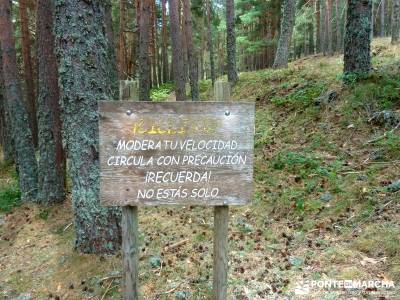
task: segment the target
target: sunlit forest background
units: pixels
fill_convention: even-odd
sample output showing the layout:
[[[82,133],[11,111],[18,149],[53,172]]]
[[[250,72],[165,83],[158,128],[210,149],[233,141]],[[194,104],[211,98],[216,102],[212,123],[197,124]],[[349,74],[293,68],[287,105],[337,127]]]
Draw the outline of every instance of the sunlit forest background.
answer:
[[[358,290],[354,299],[395,299],[399,295],[400,261],[400,0],[225,0],[22,0],[18,1],[0,0],[0,299],[121,299],[123,267],[121,253],[121,209],[102,207],[99,202],[98,101],[183,101],[213,101],[220,83],[229,86],[231,101],[250,101],[256,104],[256,122],[254,148],[254,193],[251,205],[230,208],[228,299],[349,299],[349,295],[338,289],[302,290],[302,283],[311,280],[347,279],[395,281],[394,289]],[[213,208],[164,206],[139,208],[140,293],[143,299],[212,299]]]

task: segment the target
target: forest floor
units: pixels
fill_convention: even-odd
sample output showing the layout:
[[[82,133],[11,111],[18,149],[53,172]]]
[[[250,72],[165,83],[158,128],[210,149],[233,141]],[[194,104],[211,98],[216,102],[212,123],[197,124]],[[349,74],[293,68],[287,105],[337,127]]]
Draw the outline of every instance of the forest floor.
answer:
[[[338,56],[331,57],[313,56],[295,61],[285,70],[264,70],[240,74],[240,80],[233,90],[233,98],[256,102],[255,181],[255,193],[252,205],[231,208],[229,240],[230,252],[229,285],[229,299],[400,299],[400,134],[398,126],[400,119],[400,47],[392,47],[387,40],[375,40],[373,48],[373,72],[370,77],[345,87],[341,85],[342,58]],[[29,293],[33,299],[120,299],[121,256],[80,255],[73,250],[74,231],[70,201],[50,208],[18,203],[18,191],[12,166],[0,168],[0,299],[12,299],[22,293]],[[140,208],[140,288],[143,299],[210,299],[212,283],[212,243],[213,213],[211,208],[191,207]],[[307,288],[306,283],[312,280],[330,280],[393,280],[396,288],[346,290],[338,288]],[[212,92],[208,81],[201,84],[202,98],[209,99]],[[182,241],[181,247],[168,249],[168,245]]]

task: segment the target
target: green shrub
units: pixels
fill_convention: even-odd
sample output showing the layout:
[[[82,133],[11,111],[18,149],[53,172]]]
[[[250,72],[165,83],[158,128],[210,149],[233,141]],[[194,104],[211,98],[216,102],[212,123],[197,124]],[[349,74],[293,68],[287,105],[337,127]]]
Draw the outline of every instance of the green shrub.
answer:
[[[16,183],[2,187],[0,187],[0,211],[3,212],[7,212],[11,211],[13,207],[20,205],[20,191],[17,183]]]
[[[167,99],[173,91],[174,90],[174,86],[173,83],[165,83],[158,87],[151,89],[150,96],[150,98],[154,101],[162,101]]]
[[[301,153],[295,152],[281,152],[271,161],[273,169],[279,170],[283,170],[285,167],[289,171],[293,173],[298,173],[304,170],[313,170],[317,169],[320,165],[320,161],[315,158],[309,157]]]
[[[358,84],[354,86],[352,93],[352,108],[354,109],[365,106],[367,104],[378,110],[389,109],[399,105],[400,103],[400,98],[399,94],[400,88],[400,77],[398,76],[391,77],[387,76],[370,76],[367,80],[359,82]]]
[[[380,147],[383,153],[385,158],[390,159],[398,159],[400,156],[400,135],[398,135],[392,132],[388,132],[385,138],[380,140],[376,142],[376,145]]]

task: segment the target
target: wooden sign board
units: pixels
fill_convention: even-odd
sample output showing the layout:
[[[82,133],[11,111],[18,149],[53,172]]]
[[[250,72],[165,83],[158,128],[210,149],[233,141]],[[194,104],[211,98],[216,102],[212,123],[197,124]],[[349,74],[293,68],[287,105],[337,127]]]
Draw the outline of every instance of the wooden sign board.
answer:
[[[166,205],[164,204],[213,206],[222,205],[243,205],[250,201],[253,189],[254,104],[255,103],[209,102],[116,102],[103,101],[99,103],[100,125],[100,194],[102,205],[111,206]]]

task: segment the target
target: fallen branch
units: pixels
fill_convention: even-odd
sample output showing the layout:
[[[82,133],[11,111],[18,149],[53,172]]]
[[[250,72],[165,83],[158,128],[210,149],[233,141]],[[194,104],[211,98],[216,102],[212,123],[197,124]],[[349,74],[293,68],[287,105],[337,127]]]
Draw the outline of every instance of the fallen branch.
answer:
[[[122,275],[111,275],[113,276],[108,276],[103,278],[99,280],[99,284],[100,283],[104,281],[106,281],[112,279],[112,280],[122,278]]]
[[[371,143],[374,143],[383,139],[387,137],[387,135],[392,133],[400,127],[400,121],[393,129],[384,133],[383,135],[376,138],[368,141],[363,144],[366,145]]]
[[[73,223],[69,223],[63,230],[64,232],[71,226],[72,226]]]
[[[182,240],[173,244],[169,245],[164,247],[164,251],[167,252],[177,248],[185,244],[189,241],[189,239],[185,239],[183,240]]]
[[[104,300],[106,295],[107,295],[110,290],[118,286],[116,285],[115,285],[111,287],[112,284],[114,280],[111,280],[107,288],[106,289],[106,290],[103,294],[101,298],[101,300]]]
[[[184,282],[181,282],[173,288],[165,292],[161,293],[160,293],[156,296],[166,295],[171,293],[178,289]]]

